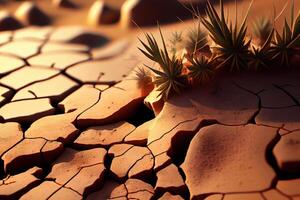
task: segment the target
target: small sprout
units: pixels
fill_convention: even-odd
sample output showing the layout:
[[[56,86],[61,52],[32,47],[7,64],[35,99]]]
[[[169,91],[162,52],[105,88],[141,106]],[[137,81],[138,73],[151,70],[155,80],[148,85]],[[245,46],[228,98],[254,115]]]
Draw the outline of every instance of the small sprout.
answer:
[[[180,93],[181,89],[185,87],[186,80],[186,76],[182,74],[183,65],[181,60],[175,58],[175,56],[170,58],[167,50],[164,38],[161,31],[160,26],[159,28],[160,34],[163,45],[163,49],[160,48],[156,40],[152,35],[146,34],[148,45],[144,43],[144,42],[140,40],[143,46],[147,50],[143,50],[139,48],[142,53],[150,59],[155,62],[159,64],[161,71],[147,66],[155,75],[154,79],[154,83],[157,91],[160,91],[158,96],[162,96],[166,101],[173,92]]]
[[[208,0],[207,4],[206,13],[208,18],[201,17],[201,21],[205,27],[209,32],[211,38],[216,45],[216,46],[211,48],[214,50],[214,61],[218,62],[217,69],[221,68],[228,67],[230,71],[239,71],[243,69],[247,68],[247,62],[249,55],[249,48],[251,40],[246,41],[246,35],[247,29],[246,22],[249,11],[252,4],[254,0],[252,0],[247,12],[239,28],[238,29],[237,20],[233,27],[232,24],[228,25],[226,18],[225,20],[223,0],[220,0],[220,14],[218,14],[216,10]],[[237,19],[237,13],[236,16]]]
[[[292,1],[291,8],[291,20],[290,24],[288,24],[287,19],[285,19],[283,29],[281,35],[276,29],[275,31],[275,35],[274,40],[271,47],[272,59],[281,61],[280,62],[281,66],[290,66],[290,58],[295,54],[296,50],[296,48],[300,46],[300,12],[298,15],[295,21],[294,20],[294,1]]]
[[[187,50],[190,54],[193,54],[202,49],[207,45],[207,36],[206,32],[203,31],[200,26],[200,23],[198,23],[198,25],[190,30],[189,31],[187,34],[187,39],[185,42],[185,46]]]
[[[202,55],[195,58],[190,58],[189,60],[191,64],[188,68],[189,71],[188,76],[191,81],[196,83],[203,84],[209,82],[214,77],[215,73],[215,72],[209,59],[206,57]]]
[[[273,29],[273,24],[269,18],[263,17],[261,17],[254,21],[253,26],[253,30],[254,36],[260,40],[260,44],[262,44],[263,45],[268,38],[270,34]]]
[[[274,29],[272,29],[267,39],[261,47],[257,47],[253,46],[252,47],[251,55],[249,63],[249,68],[253,69],[255,71],[259,71],[264,68],[265,69],[267,69],[270,63],[271,56],[270,55],[270,48],[272,40],[274,33]]]
[[[172,34],[172,38],[170,40],[170,51],[173,55],[177,55],[175,54],[182,49],[183,49],[183,39],[182,32],[177,32],[177,31],[173,33]]]
[[[137,82],[139,88],[143,88],[146,87],[152,83],[152,75],[150,71],[151,70],[149,70],[144,67],[139,67],[133,72],[135,72],[135,76],[134,79],[138,81]]]

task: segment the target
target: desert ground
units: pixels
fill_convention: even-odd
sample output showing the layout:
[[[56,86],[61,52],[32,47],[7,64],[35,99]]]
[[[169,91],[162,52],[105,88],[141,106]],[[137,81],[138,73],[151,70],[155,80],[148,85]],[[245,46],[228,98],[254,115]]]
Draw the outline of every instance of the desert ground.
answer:
[[[155,21],[162,19],[161,29],[167,41],[175,31],[191,29],[198,21],[187,17],[188,10],[182,6],[183,2],[167,7],[162,1],[154,0],[151,5],[138,12],[137,24],[132,23],[130,12],[120,12],[125,0],[104,0],[107,7],[104,13],[94,13],[92,19],[88,20],[90,9],[96,0],[53,1],[49,0],[16,1],[2,0],[0,5],[0,200],[45,200],[84,199],[91,200],[114,199],[118,200],[149,199],[172,200],[189,199],[204,200],[300,200],[300,70],[296,67],[281,71],[226,73],[221,74],[211,83],[193,88],[187,88],[183,92],[164,101],[158,98],[152,86],[140,88],[135,70],[144,65],[156,66],[137,49],[142,46],[138,39],[145,40],[145,33],[151,33],[156,37],[160,36]],[[283,0],[254,0],[249,16],[249,33],[253,19],[263,15],[272,16],[274,4],[278,13],[285,4]],[[240,21],[250,1],[240,0],[237,5]],[[235,9],[235,1],[225,1],[230,18],[234,18],[231,10]],[[284,16],[290,16],[287,8],[276,23],[277,28],[282,28]],[[195,0],[194,4],[204,14],[205,1]],[[105,14],[109,16],[103,23],[96,20]],[[154,24],[142,24],[148,15]],[[295,0],[295,10],[299,12],[300,2]],[[29,9],[19,10],[26,2]]]

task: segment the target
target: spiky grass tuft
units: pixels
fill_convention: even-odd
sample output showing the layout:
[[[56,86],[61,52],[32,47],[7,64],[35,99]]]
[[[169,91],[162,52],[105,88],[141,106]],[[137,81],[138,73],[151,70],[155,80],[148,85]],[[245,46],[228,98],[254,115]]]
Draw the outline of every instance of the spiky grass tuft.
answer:
[[[142,53],[150,59],[155,62],[159,64],[160,70],[155,69],[151,67],[147,66],[155,75],[154,79],[154,83],[156,87],[156,90],[160,91],[159,96],[162,96],[164,100],[167,100],[172,93],[180,93],[182,89],[186,86],[186,82],[187,78],[182,72],[183,68],[182,60],[176,59],[174,55],[170,58],[161,29],[159,28],[160,36],[163,44],[163,48],[161,49],[153,35],[146,34],[148,45],[144,43],[144,42],[140,40],[145,50],[139,48]]]
[[[204,48],[207,44],[207,33],[202,30],[200,25],[201,23],[199,22],[196,26],[189,30],[189,31],[187,34],[187,38],[185,42],[185,47],[189,54],[194,54]]]
[[[179,32],[177,31],[172,33],[172,36],[170,40],[170,52],[174,55],[180,50],[184,48],[184,41],[182,32]]]
[[[281,66],[290,66],[290,58],[295,54],[296,50],[296,48],[299,48],[300,44],[300,12],[294,21],[294,9],[295,5],[293,0],[291,6],[291,19],[290,24],[288,23],[286,18],[285,17],[284,24],[281,35],[276,29],[275,31],[274,42],[273,40],[271,48],[272,58],[274,60],[279,60]]]
[[[147,87],[148,85],[152,84],[152,76],[151,71],[147,69],[144,67],[139,67],[134,71],[135,75],[134,80],[137,80],[138,87],[141,88]]]
[[[210,60],[206,57],[202,55],[195,58],[189,58],[189,62],[192,64],[188,67],[189,72],[188,73],[189,81],[190,79],[193,83],[200,84],[204,84],[212,80],[215,74],[215,72],[212,66],[212,64]]]
[[[299,55],[300,47],[300,12],[294,21],[294,1],[292,0],[291,13],[291,20],[290,25],[286,20],[281,34],[274,28],[275,23],[288,4],[288,2],[276,18],[274,8],[274,23],[262,17],[254,26],[254,34],[263,42],[258,45],[246,36],[247,30],[246,22],[253,0],[251,2],[242,23],[238,26],[237,17],[237,0],[236,3],[236,19],[234,24],[225,18],[223,0],[220,0],[220,10],[219,14],[209,1],[207,3],[206,13],[207,17],[201,17],[198,13],[194,13],[207,30],[213,44],[209,46],[211,50],[209,53],[200,50],[204,47],[208,47],[207,36],[200,28],[200,23],[196,28],[191,30],[188,34],[183,36],[183,32],[175,32],[171,40],[170,39],[172,56],[169,55],[160,27],[159,31],[163,46],[161,49],[152,34],[146,34],[147,44],[140,40],[144,48],[140,49],[144,55],[159,65],[159,69],[146,66],[151,70],[154,75],[153,79],[156,89],[162,97],[166,100],[174,93],[179,93],[190,83],[204,84],[212,80],[219,69],[230,71],[250,70],[259,71],[266,69],[279,60],[282,66],[288,66],[291,59],[295,54]],[[145,76],[145,72],[139,72],[140,79]],[[175,57],[180,54],[180,58]]]
[[[232,26],[232,23],[228,24],[224,14],[224,9],[223,0],[220,0],[220,14],[218,14],[216,10],[208,0],[206,11],[207,19],[205,17],[201,17],[201,21],[208,31],[211,38],[216,45],[216,46],[212,48],[214,51],[214,60],[219,62],[217,69],[222,68],[229,68],[229,71],[239,71],[247,68],[247,61],[249,56],[249,52],[250,40],[246,41],[246,34],[247,30],[246,21],[250,8],[253,2],[252,1],[246,14],[244,19],[239,28],[237,24],[237,18],[234,26]]]
[[[249,62],[249,66],[251,70],[258,71],[260,71],[264,69],[268,69],[271,61],[271,55],[270,48],[272,40],[274,33],[274,29],[272,29],[263,45],[258,47],[252,46],[251,55]]]
[[[255,37],[259,39],[259,44],[262,45],[266,42],[273,29],[273,24],[271,20],[269,18],[265,17],[261,17],[257,19],[256,19],[253,24],[253,33]]]

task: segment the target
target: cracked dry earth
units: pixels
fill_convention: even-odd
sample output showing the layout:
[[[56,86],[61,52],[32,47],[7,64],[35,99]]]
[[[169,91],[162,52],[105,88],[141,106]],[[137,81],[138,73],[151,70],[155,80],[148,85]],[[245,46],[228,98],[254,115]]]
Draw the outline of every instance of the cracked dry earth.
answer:
[[[161,103],[155,101],[151,89],[139,89],[131,71],[138,64],[146,61],[136,50],[136,42],[129,40],[114,41],[100,48],[93,48],[94,43],[88,41],[106,41],[102,36],[79,27],[50,28],[38,28],[31,27],[13,32],[4,32],[0,34],[0,101],[1,105],[0,144],[0,199],[20,199],[24,200],[43,199],[86,199],[90,200],[113,199],[154,199],[261,200],[300,200],[300,71],[224,75],[205,87],[189,89],[179,96],[172,97],[159,112]],[[144,105],[144,100],[155,110],[156,116]]]

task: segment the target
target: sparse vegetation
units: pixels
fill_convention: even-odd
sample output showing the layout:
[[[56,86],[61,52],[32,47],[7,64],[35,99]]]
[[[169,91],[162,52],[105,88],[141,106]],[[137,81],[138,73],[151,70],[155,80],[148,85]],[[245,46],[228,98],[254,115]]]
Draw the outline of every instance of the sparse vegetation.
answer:
[[[179,50],[184,48],[184,42],[182,32],[175,32],[172,34],[172,38],[170,40],[170,51],[174,56]]]
[[[147,44],[140,40],[144,48],[140,49],[145,56],[157,63],[159,68],[148,67],[154,74],[154,83],[161,96],[166,100],[169,98],[172,93],[179,93],[185,87],[189,85],[199,85],[209,83],[219,71],[237,72],[245,70],[251,70],[258,71],[270,69],[272,65],[280,63],[280,67],[285,67],[290,66],[290,62],[293,56],[299,54],[300,42],[300,12],[295,18],[294,13],[294,1],[291,0],[291,12],[290,23],[285,19],[282,31],[278,31],[274,26],[277,18],[282,14],[286,6],[276,18],[275,14],[275,10],[273,22],[268,18],[261,18],[254,23],[252,28],[253,34],[248,34],[247,20],[253,1],[252,0],[246,13],[240,24],[238,23],[237,6],[236,2],[235,17],[235,22],[230,21],[224,12],[223,0],[220,0],[220,8],[219,13],[215,8],[208,0],[204,18],[194,11],[193,15],[197,17],[199,23],[190,31],[185,36],[183,32],[175,32],[170,42],[170,47],[168,52],[164,38],[159,26],[162,45],[162,49],[153,35],[146,34]],[[200,50],[208,46],[209,52],[208,54]],[[206,28],[208,34],[201,29],[201,24]],[[179,57],[177,52],[181,52]],[[185,55],[181,55],[183,51]]]
[[[159,96],[162,96],[166,101],[172,92],[180,93],[181,89],[186,86],[186,75],[182,74],[183,68],[183,64],[181,60],[177,59],[174,54],[171,59],[170,57],[165,43],[165,41],[160,28],[159,28],[161,39],[163,44],[163,49],[160,49],[153,35],[146,34],[148,45],[141,41],[142,44],[146,51],[140,49],[143,53],[146,56],[153,61],[159,64],[161,70],[157,70],[152,67],[146,66],[155,74],[154,79],[154,83],[158,91],[160,91]]]
[[[191,64],[191,65],[187,67],[189,71],[188,74],[189,80],[193,82],[194,83],[204,84],[212,80],[215,72],[212,66],[211,60],[210,60],[206,57],[202,55],[197,57],[192,57],[188,59]]]
[[[139,68],[135,70],[135,75],[134,79],[137,80],[138,84],[138,87],[141,88],[145,87],[151,84],[152,82],[152,76],[150,70],[146,69],[144,68],[146,67],[139,67]]]
[[[187,36],[187,40],[185,41],[185,45],[184,45],[186,49],[189,54],[195,54],[201,50],[203,50],[207,44],[207,33],[202,30],[200,20],[195,27],[192,28],[188,31]]]
[[[253,26],[253,33],[254,35],[258,40],[259,45],[263,45],[267,40],[273,29],[273,24],[270,18],[266,17],[260,17],[254,21]]]
[[[290,58],[295,54],[296,50],[295,48],[299,47],[300,43],[300,12],[294,21],[294,1],[292,1],[291,6],[291,14],[290,23],[289,25],[286,18],[285,18],[283,27],[281,35],[278,30],[275,30],[274,39],[272,42],[272,45],[270,50],[272,54],[272,60],[279,60],[280,64],[283,66],[290,66]]]
[[[206,11],[207,19],[201,16],[201,21],[206,28],[209,32],[210,38],[214,41],[215,45],[211,47],[213,54],[213,60],[217,62],[216,69],[223,68],[227,68],[231,71],[239,71],[247,68],[247,61],[249,58],[249,48],[251,40],[246,41],[246,35],[247,29],[246,22],[250,7],[252,3],[251,3],[243,21],[238,27],[237,18],[234,26],[225,19],[223,0],[220,0],[220,13],[219,15],[215,9],[208,0]]]
[[[250,60],[248,64],[249,69],[253,69],[255,71],[259,71],[264,69],[268,69],[270,64],[270,60],[271,54],[270,49],[273,36],[274,32],[274,30],[271,30],[268,37],[262,46],[254,47],[256,46],[252,45],[251,54]]]

